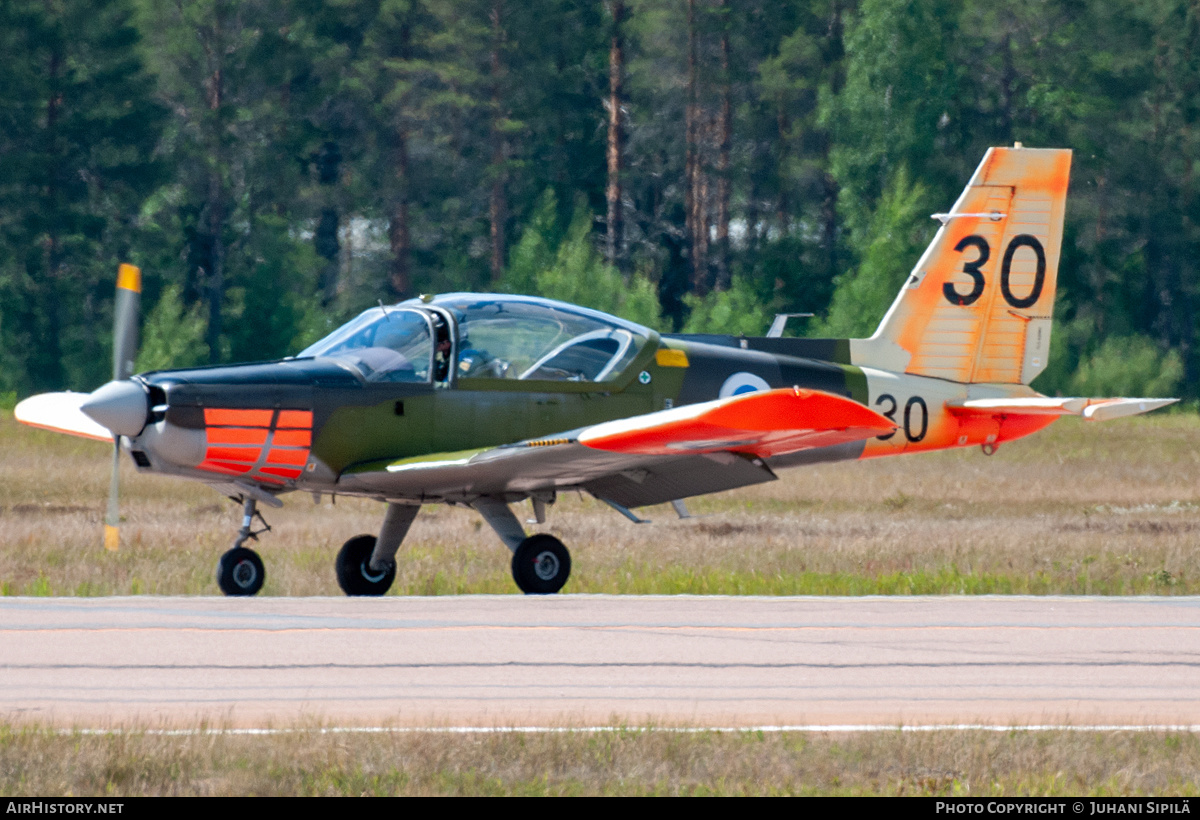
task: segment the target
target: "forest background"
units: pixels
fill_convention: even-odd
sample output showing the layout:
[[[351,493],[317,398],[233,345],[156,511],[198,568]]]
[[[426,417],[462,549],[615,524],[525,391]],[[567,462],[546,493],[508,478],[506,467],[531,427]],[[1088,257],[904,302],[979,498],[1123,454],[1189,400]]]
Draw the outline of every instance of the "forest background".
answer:
[[[814,313],[788,326],[800,335],[869,335],[936,227],[929,214],[949,208],[989,145],[1070,147],[1074,153],[1051,363],[1035,386],[1047,393],[1200,396],[1200,209],[1200,7],[1180,0],[735,0],[0,0],[0,392],[7,402],[40,390],[93,388],[108,379],[114,275],[122,260],[141,265],[145,279],[143,343],[138,369],[268,359],[291,354],[367,306],[429,292],[489,290],[540,294],[598,308],[665,330],[761,334],[776,311]]]

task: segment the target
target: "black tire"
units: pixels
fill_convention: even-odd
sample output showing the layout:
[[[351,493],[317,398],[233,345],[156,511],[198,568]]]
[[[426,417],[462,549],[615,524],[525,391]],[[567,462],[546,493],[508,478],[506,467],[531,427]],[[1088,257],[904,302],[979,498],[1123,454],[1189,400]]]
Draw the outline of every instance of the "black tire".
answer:
[[[259,592],[265,580],[265,569],[260,557],[255,551],[240,546],[229,550],[221,556],[217,566],[216,579],[219,587],[226,596],[252,596]]]
[[[395,579],[396,567],[394,562],[384,573],[374,573],[370,570],[369,562],[376,543],[376,537],[372,535],[361,535],[348,540],[341,549],[337,557],[336,568],[338,584],[347,596],[382,596],[389,590]]]
[[[571,571],[571,562],[568,550],[558,538],[545,534],[536,534],[525,539],[514,552],[512,562],[512,574],[517,585],[525,594],[556,594],[565,584]]]

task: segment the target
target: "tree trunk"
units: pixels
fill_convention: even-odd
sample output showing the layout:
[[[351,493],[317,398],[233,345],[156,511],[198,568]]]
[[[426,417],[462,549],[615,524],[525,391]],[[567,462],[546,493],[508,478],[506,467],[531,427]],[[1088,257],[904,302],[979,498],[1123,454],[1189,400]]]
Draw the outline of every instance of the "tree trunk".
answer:
[[[223,73],[219,61],[210,76],[207,92],[207,101],[210,114],[208,126],[209,150],[215,161],[209,173],[207,199],[201,218],[201,240],[204,245],[206,266],[201,276],[208,307],[208,324],[206,334],[210,362],[216,363],[220,357],[220,339],[222,331],[223,273],[223,228],[225,217],[225,188],[221,175],[227,167],[218,121],[217,113],[223,104]],[[215,28],[217,41],[221,41],[222,19],[218,12]],[[219,60],[220,51],[214,48],[211,59]]]
[[[623,105],[623,76],[624,68],[622,27],[625,15],[624,0],[612,0],[612,33],[610,45],[609,78],[610,82],[609,101],[609,118],[607,144],[607,233],[606,254],[609,264],[623,268],[624,256],[623,247],[622,181],[624,138]]]
[[[821,213],[822,213],[823,232],[822,240],[825,247],[829,279],[839,274],[837,250],[838,220],[837,208],[838,190],[837,182],[831,173],[825,172],[822,176],[823,197]]]
[[[325,261],[318,280],[318,286],[324,306],[329,306],[336,298],[339,288],[340,260],[340,241],[339,236],[340,218],[337,206],[337,185],[340,178],[341,152],[337,142],[327,141],[315,156],[323,205],[319,221],[314,236],[314,249]]]
[[[45,149],[48,162],[46,166],[46,202],[49,218],[45,220],[46,232],[42,243],[44,279],[40,288],[36,285],[38,277],[31,277],[36,291],[41,291],[44,306],[45,330],[40,342],[44,351],[41,360],[42,373],[37,376],[46,384],[61,385],[64,378],[60,340],[62,331],[60,308],[59,268],[61,261],[61,247],[58,231],[60,227],[57,217],[60,210],[58,181],[61,175],[57,128],[62,99],[62,93],[59,84],[63,56],[56,44],[51,53],[48,67],[49,93],[46,118]]]
[[[716,287],[720,290],[728,289],[731,283],[729,225],[730,219],[732,123],[729,21],[726,13],[722,18],[723,24],[720,46],[721,78],[721,109],[718,127],[718,177],[716,239],[717,249],[717,274]],[[721,0],[720,7],[728,11],[728,0]]]
[[[389,240],[391,255],[389,275],[389,286],[393,295],[399,299],[409,297],[411,288],[411,279],[409,263],[411,252],[409,200],[409,162],[407,148],[407,132],[401,129],[396,136],[395,161],[398,189],[389,219]]]
[[[776,214],[780,238],[786,237],[790,233],[789,204],[787,193],[787,180],[785,174],[785,161],[787,145],[788,118],[782,101],[778,102],[777,109],[777,128],[779,151],[779,158],[777,164],[778,187],[776,209]]]
[[[505,187],[506,177],[506,159],[507,147],[502,128],[504,113],[502,109],[502,83],[503,67],[501,51],[504,35],[502,22],[503,0],[494,0],[490,16],[493,36],[490,58],[490,69],[492,81],[492,124],[491,131],[492,153],[491,170],[492,182],[489,200],[489,214],[491,249],[490,268],[493,285],[498,285],[502,279],[505,265],[505,225],[507,214]]]
[[[1014,65],[1011,33],[1006,33],[1002,42],[1003,56],[1003,68],[1000,86],[1001,104],[1001,115],[1000,130],[1003,142],[1007,144],[1013,142],[1014,123],[1013,100],[1017,79],[1016,70]]]
[[[690,245],[691,291],[703,296],[707,291],[706,263],[702,234],[700,178],[701,174],[698,71],[698,37],[696,29],[696,0],[688,0],[687,7],[688,48],[687,63],[687,99],[685,113],[685,194],[686,227]]]
[[[223,273],[223,255],[224,192],[219,170],[210,173],[208,196],[203,223],[203,229],[208,267],[203,273],[208,305],[208,325],[206,335],[210,362],[216,363],[220,357],[220,339],[222,331]]]

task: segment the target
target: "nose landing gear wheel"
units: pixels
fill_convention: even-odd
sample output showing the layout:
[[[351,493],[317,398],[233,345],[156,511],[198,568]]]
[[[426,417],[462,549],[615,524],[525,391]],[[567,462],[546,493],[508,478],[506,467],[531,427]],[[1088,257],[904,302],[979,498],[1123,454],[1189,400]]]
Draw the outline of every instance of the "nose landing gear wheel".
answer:
[[[228,596],[252,596],[259,592],[263,585],[265,578],[264,566],[258,554],[253,550],[241,547],[235,547],[222,555],[218,563],[216,577],[219,588]]]
[[[371,570],[369,564],[376,542],[376,535],[361,535],[348,540],[339,552],[336,563],[337,581],[347,596],[382,596],[389,590],[395,578],[396,568],[394,562],[386,571],[378,572]]]
[[[570,574],[571,564],[569,553],[565,546],[555,537],[545,534],[536,534],[523,540],[513,554],[512,565],[513,578],[520,589],[527,594],[552,594],[558,592],[565,584]]]

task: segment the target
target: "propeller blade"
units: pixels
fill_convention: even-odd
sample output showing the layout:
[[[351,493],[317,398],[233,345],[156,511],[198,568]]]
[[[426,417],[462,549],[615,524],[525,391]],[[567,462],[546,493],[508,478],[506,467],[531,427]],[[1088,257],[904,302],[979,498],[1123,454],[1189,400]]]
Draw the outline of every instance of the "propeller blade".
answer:
[[[141,288],[141,272],[138,267],[128,264],[120,264],[118,272],[114,310],[113,353],[113,381],[117,382],[128,379],[133,375],[138,343],[138,324]],[[104,545],[107,550],[117,551],[119,547],[119,489],[120,433],[113,433],[113,454],[109,496],[105,524]]]
[[[119,526],[120,522],[119,507],[119,474],[120,452],[120,436],[114,436],[112,467],[110,482],[110,489],[104,531],[104,546],[106,550],[117,552],[119,548]]]
[[[119,268],[114,309],[113,358],[113,381],[131,378],[133,374],[138,344],[138,317],[140,305],[141,283],[141,272],[138,267],[128,264],[121,264]]]

